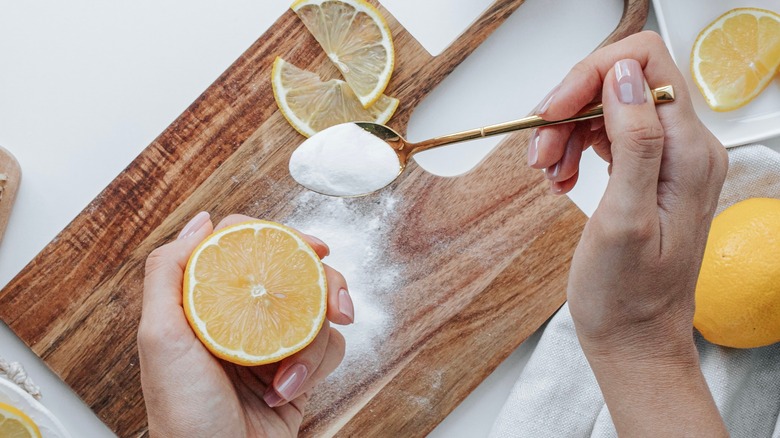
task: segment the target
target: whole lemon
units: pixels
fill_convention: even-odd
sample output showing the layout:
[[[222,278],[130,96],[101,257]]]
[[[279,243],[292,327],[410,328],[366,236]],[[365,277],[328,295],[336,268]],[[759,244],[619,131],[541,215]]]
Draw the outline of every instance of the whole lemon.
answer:
[[[733,205],[725,210],[713,220],[695,293],[696,308],[694,318],[694,325],[709,342],[729,347],[746,348],[766,346],[780,341],[780,199],[752,198]]]

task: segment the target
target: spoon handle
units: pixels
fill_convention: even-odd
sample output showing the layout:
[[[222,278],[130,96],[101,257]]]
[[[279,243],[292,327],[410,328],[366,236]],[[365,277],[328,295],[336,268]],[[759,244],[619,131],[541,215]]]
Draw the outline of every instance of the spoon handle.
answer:
[[[459,132],[438,137],[415,144],[411,154],[449,144],[502,134],[519,130],[566,123],[601,117],[603,113],[603,107],[601,103],[588,106],[571,118],[555,121],[547,121],[537,115],[533,115],[516,120],[487,126]],[[655,104],[660,104],[673,102],[675,98],[673,88],[670,84],[651,90]]]

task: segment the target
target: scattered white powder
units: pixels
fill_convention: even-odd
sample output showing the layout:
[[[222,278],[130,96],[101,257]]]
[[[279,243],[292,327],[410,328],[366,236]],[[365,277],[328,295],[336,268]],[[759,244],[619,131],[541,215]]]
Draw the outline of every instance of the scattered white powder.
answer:
[[[331,250],[324,262],[343,274],[348,284],[349,292],[354,304],[355,321],[352,325],[336,327],[346,338],[346,356],[336,372],[329,377],[331,381],[358,376],[365,376],[382,364],[384,352],[382,347],[397,328],[394,300],[405,269],[405,262],[397,259],[389,245],[388,238],[397,220],[396,205],[398,200],[393,192],[384,192],[375,198],[329,198],[304,190],[293,203],[299,207],[283,222],[303,232],[316,236],[328,244]]]
[[[386,186],[396,178],[401,167],[397,155],[387,143],[353,123],[344,123],[327,128],[306,140],[293,152],[289,165],[291,176],[300,184],[309,189],[322,194],[336,196],[356,196],[370,193]]]

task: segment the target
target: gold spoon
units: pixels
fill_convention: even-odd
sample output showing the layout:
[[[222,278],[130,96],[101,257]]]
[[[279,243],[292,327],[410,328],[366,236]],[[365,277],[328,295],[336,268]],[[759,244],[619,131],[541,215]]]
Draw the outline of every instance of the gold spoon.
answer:
[[[537,115],[530,116],[516,120],[455,133],[437,137],[416,143],[410,143],[394,130],[384,125],[371,122],[354,122],[354,124],[383,141],[396,153],[399,163],[399,169],[397,175],[381,187],[374,187],[361,193],[331,193],[310,187],[309,189],[328,196],[349,197],[364,196],[382,189],[397,179],[403,172],[412,156],[420,152],[455,143],[526,129],[567,123],[600,117],[604,114],[601,102],[588,106],[571,118],[555,121],[547,121]],[[675,98],[672,85],[667,85],[651,90],[654,102],[658,104],[673,102]],[[371,168],[364,171],[372,172]]]

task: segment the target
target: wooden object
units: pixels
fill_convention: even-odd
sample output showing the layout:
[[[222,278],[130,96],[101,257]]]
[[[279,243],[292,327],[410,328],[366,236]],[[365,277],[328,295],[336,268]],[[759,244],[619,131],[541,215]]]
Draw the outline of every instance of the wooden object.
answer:
[[[21,179],[21,170],[18,162],[12,154],[4,148],[0,147],[0,241],[1,241],[7,226]]]
[[[343,329],[348,341],[347,358],[311,400],[303,428],[304,436],[420,436],[432,429],[496,366],[563,303],[569,261],[585,219],[569,200],[549,195],[542,176],[524,165],[527,134],[510,135],[477,169],[460,178],[436,178],[411,164],[406,176],[376,196],[345,200],[324,197],[303,190],[290,179],[286,164],[292,150],[304,139],[283,120],[275,105],[269,81],[272,62],[278,54],[294,64],[329,76],[335,72],[318,46],[294,14],[288,11],[99,195],[91,204],[0,293],[0,317],[121,436],[133,436],[145,430],[145,413],[139,383],[135,336],[140,309],[144,260],[152,249],[174,238],[186,221],[200,210],[209,210],[217,220],[233,212],[282,221],[331,241],[333,264],[346,274],[356,306],[356,324]],[[443,54],[433,58],[384,10],[395,40],[397,67],[386,94],[400,98],[401,106],[390,125],[403,133],[413,108],[523,2],[519,0],[498,0]],[[626,13],[610,41],[641,29],[647,14],[648,0],[626,0]]]

